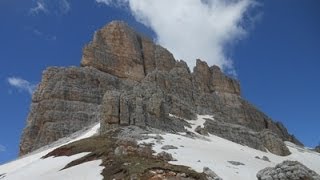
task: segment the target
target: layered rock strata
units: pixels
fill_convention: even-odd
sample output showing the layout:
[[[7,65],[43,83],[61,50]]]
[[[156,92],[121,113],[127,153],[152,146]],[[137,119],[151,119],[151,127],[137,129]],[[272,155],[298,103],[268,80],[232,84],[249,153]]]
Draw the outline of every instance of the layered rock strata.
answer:
[[[81,67],[59,68],[49,68],[44,72],[42,80],[33,96],[31,108],[26,127],[23,133],[20,146],[20,155],[25,154],[81,129],[95,122],[101,121],[101,134],[112,127],[133,125],[144,127],[148,126],[166,131],[175,132],[186,131],[185,127],[190,125],[188,120],[195,119],[197,114],[209,114],[214,116],[215,121],[206,121],[204,129],[210,133],[264,151],[268,150],[278,155],[286,155],[290,153],[282,141],[291,141],[300,144],[294,137],[290,135],[282,124],[275,122],[241,97],[240,85],[238,81],[227,76],[216,66],[209,67],[206,62],[198,60],[192,73],[184,61],[176,61],[171,53],[163,47],[155,44],[149,39],[137,33],[126,24],[119,21],[114,21],[96,32],[92,42],[85,46],[81,63]]]

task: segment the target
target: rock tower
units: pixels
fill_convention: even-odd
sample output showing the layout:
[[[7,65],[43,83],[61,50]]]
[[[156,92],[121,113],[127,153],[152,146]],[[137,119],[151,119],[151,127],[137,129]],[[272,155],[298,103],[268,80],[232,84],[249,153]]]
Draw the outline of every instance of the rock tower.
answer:
[[[80,67],[50,67],[43,72],[42,80],[33,94],[31,108],[21,140],[20,147],[20,155],[24,155],[92,124],[100,121],[102,134],[107,130],[114,127],[134,125],[142,127],[151,127],[172,132],[186,132],[187,120],[195,119],[197,114],[206,114],[213,115],[215,121],[207,121],[204,127],[198,129],[200,133],[211,133],[241,144],[246,145],[264,151],[268,150],[279,155],[286,155],[291,154],[282,141],[290,141],[298,144],[302,144],[288,133],[285,127],[280,122],[275,122],[241,97],[240,85],[238,81],[227,76],[216,66],[209,67],[207,63],[198,59],[192,73],[184,61],[177,61],[168,50],[156,44],[148,38],[136,32],[125,23],[120,21],[113,21],[95,33],[93,40],[84,48]]]

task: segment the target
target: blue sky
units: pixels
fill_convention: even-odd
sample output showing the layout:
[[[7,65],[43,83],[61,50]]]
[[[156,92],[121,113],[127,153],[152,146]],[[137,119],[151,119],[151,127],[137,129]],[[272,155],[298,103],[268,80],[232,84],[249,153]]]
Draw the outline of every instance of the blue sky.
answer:
[[[301,1],[297,0],[267,0],[246,9],[248,12],[247,16],[241,16],[241,20],[248,18],[250,23],[243,23],[244,34],[239,26],[235,26],[236,31],[226,35],[222,32],[219,36],[205,35],[211,38],[213,48],[202,52],[209,57],[221,57],[224,61],[210,61],[223,66],[232,73],[236,74],[242,86],[243,96],[275,120],[283,122],[290,131],[307,146],[316,146],[320,141],[320,135],[319,131],[320,123],[320,34],[320,1],[316,0]],[[173,44],[167,39],[172,34],[163,34],[164,30],[149,24],[148,28],[136,20],[137,16],[132,14],[131,8],[116,4],[98,3],[94,0],[79,1],[73,0],[59,0],[55,1],[41,0],[0,0],[0,7],[0,50],[1,54],[0,79],[0,113],[1,117],[0,134],[0,164],[13,159],[17,156],[20,135],[25,124],[30,105],[31,97],[29,91],[36,84],[40,82],[42,71],[49,66],[78,66],[81,58],[82,47],[91,40],[94,31],[112,20],[124,20],[138,31],[143,33],[172,48],[176,48],[180,44]],[[209,52],[214,52],[221,47],[216,47],[215,40],[226,44],[222,47],[227,47],[222,54],[217,53],[213,55]],[[148,16],[151,22],[162,22],[155,17]],[[233,65],[225,65],[229,58]],[[174,27],[171,32],[177,33]],[[201,45],[201,41],[193,40]],[[23,86],[17,89],[18,84]]]

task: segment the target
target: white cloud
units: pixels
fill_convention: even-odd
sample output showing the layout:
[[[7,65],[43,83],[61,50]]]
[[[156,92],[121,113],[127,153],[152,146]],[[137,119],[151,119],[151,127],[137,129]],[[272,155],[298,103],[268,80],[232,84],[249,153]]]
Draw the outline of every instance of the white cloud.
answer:
[[[159,44],[169,49],[174,54],[176,58],[185,60],[191,68],[195,66],[195,60],[199,58],[208,62],[209,65],[217,65],[228,71],[234,71],[233,62],[228,55],[230,46],[243,37],[247,32],[244,26],[244,20],[248,21],[251,18],[246,18],[248,10],[256,4],[254,0],[166,0],[105,0],[96,0],[97,3],[103,3],[109,6],[116,6],[125,4],[130,10],[132,14],[137,20],[153,30],[157,35],[156,40]]]
[[[40,1],[37,1],[36,4],[36,6],[30,9],[30,13],[35,15],[36,14],[41,13],[39,12],[47,13],[48,11],[45,7],[45,6],[44,2]]]
[[[7,79],[8,83],[12,86],[16,88],[20,91],[25,91],[29,93],[31,96],[33,92],[36,86],[36,85],[33,84],[28,81],[18,77],[10,77],[8,78]]]
[[[6,151],[6,147],[0,144],[0,152],[2,152]]]
[[[128,0],[96,0],[97,3],[104,4],[110,6],[119,7],[117,8],[127,7],[128,5]]]
[[[112,0],[96,0],[97,3],[103,3],[107,5],[111,5],[113,3]]]
[[[35,15],[37,15],[41,13],[48,14],[63,15],[69,12],[71,9],[70,2],[69,4],[68,0],[36,0],[35,3],[36,3],[35,7],[34,7],[30,9],[30,14]]]

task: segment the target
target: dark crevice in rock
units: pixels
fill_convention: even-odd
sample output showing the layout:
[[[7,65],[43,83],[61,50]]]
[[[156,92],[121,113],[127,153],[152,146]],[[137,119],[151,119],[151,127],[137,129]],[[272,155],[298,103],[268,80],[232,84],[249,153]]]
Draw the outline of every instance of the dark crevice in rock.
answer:
[[[268,129],[269,128],[269,124],[267,120],[265,119],[264,118],[265,129]]]
[[[120,101],[121,95],[120,93],[118,100],[118,123],[120,126],[120,121],[121,107],[121,102]]]
[[[138,42],[141,52],[141,58],[143,65],[143,70],[145,77],[147,75],[145,61],[144,49],[142,44],[142,40],[140,36],[138,34],[137,37]]]

